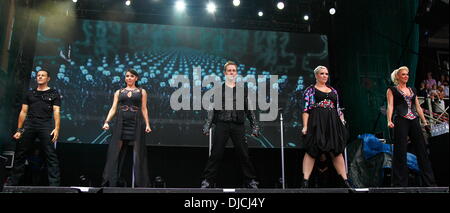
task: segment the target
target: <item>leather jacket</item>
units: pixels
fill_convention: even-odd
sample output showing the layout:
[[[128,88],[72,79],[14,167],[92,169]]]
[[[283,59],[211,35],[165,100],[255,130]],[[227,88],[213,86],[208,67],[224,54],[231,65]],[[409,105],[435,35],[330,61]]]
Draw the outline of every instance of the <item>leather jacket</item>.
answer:
[[[211,127],[218,122],[224,122],[245,123],[245,116],[249,120],[253,135],[259,135],[260,128],[256,119],[256,115],[254,110],[249,110],[248,95],[248,90],[245,86],[244,93],[244,110],[224,110],[225,102],[225,98],[224,91],[225,83],[222,86],[222,110],[218,110],[212,109],[208,110],[208,114],[204,125],[202,130],[204,134],[208,133]],[[233,98],[234,106],[236,106],[236,94]],[[233,115],[234,112],[234,117]]]

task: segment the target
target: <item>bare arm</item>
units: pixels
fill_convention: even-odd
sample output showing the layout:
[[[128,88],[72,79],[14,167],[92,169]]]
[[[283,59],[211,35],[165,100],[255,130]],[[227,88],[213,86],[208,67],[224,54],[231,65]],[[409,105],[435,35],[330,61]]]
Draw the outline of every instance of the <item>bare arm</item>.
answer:
[[[142,105],[141,103],[142,108],[141,109],[146,126],[146,132],[148,127],[150,129],[148,114],[147,103],[147,93],[143,88],[142,91]]]
[[[119,94],[119,90],[117,90],[114,95],[113,103],[111,109],[110,109],[104,124],[103,129],[105,130],[109,129],[109,124],[108,124],[114,116],[116,112],[117,108]]]
[[[22,104],[21,112],[20,112],[18,120],[18,128],[23,128],[23,125],[27,115],[28,109],[28,105],[24,104]]]
[[[55,129],[59,130],[60,128],[60,106],[58,106],[54,105],[53,108],[53,112],[55,124]]]
[[[19,129],[22,129],[23,127],[24,122],[26,118],[28,110],[28,105],[24,104],[22,104],[21,112],[20,113],[18,119],[18,131],[13,135],[13,138],[17,140],[20,139],[21,135],[22,135],[23,131],[19,131]]]
[[[387,114],[386,112],[387,116],[388,127],[393,128],[394,126],[394,124],[392,122],[393,106],[393,95],[391,90],[389,88],[387,91]]]
[[[59,134],[60,126],[60,106],[53,105],[53,113],[55,124],[55,129],[49,134],[52,135],[53,135],[52,142],[56,142],[58,138]]]
[[[419,116],[421,119],[424,125],[428,125],[427,120],[426,120],[422,109],[419,103],[419,101],[416,95],[415,103],[417,112],[418,112]]]
[[[305,136],[307,132],[308,121],[309,117],[309,113],[305,112],[302,113],[303,127],[302,132]]]

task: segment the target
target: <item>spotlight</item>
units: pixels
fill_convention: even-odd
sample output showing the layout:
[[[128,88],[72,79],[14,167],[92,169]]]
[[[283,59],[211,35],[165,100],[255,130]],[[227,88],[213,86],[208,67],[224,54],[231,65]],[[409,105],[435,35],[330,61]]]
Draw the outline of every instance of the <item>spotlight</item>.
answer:
[[[233,0],[233,5],[237,7],[238,6],[240,5],[240,0]]]
[[[309,19],[309,15],[304,15],[303,19],[306,21],[310,20]]]
[[[259,17],[262,17],[263,16],[263,12],[261,11],[259,11],[258,14]]]
[[[285,5],[284,6],[284,2],[281,2],[281,1],[277,3],[277,8],[280,10],[284,9]]]
[[[333,15],[337,12],[336,11],[335,8],[330,8],[329,11],[330,14]]]
[[[178,0],[175,5],[176,10],[179,11],[184,11],[186,6],[185,2],[181,0]]]
[[[209,13],[214,13],[216,10],[216,5],[212,2],[210,2],[208,3],[206,8]]]
[[[77,0],[71,0],[74,2],[72,3],[77,3]]]
[[[125,3],[126,6],[130,6],[131,2],[130,0],[127,0]]]

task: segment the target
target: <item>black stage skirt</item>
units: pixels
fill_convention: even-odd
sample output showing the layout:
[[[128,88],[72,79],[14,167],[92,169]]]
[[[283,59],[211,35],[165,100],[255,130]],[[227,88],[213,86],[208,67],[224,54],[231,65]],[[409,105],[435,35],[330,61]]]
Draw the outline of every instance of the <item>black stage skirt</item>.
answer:
[[[322,153],[331,153],[335,156],[342,154],[347,144],[348,136],[348,131],[340,119],[337,112],[336,108],[322,108],[318,107],[310,111],[309,115],[308,122],[307,134],[303,138],[303,140],[300,146],[301,148],[305,149],[308,154],[317,159]]]

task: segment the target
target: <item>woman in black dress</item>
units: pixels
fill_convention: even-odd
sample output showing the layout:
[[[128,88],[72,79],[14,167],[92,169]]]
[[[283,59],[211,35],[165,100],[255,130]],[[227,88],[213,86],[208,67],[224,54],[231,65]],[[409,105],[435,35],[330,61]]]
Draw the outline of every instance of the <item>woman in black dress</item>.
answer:
[[[129,69],[126,73],[125,79],[126,83],[126,87],[116,91],[114,95],[113,103],[103,127],[104,131],[109,129],[109,123],[116,113],[115,123],[111,140],[108,147],[107,159],[103,175],[103,181],[102,186],[116,187],[121,176],[123,164],[127,150],[128,145],[133,145],[133,159],[132,186],[142,187],[146,187],[150,185],[147,162],[147,151],[145,141],[145,134],[152,131],[149,124],[147,105],[147,94],[144,89],[137,87],[136,83],[139,77],[135,70]]]
[[[304,93],[304,99],[305,103],[302,115],[303,121],[303,126],[302,133],[304,136],[302,146],[306,151],[303,161],[303,182],[302,187],[309,188],[309,178],[314,167],[315,160],[322,154],[327,153],[331,154],[332,162],[338,173],[341,177],[346,187],[353,188],[347,179],[345,163],[342,153],[343,153],[346,145],[348,134],[345,125],[344,115],[339,108],[339,98],[336,90],[326,84],[328,80],[329,76],[327,68],[323,66],[319,66],[314,70],[316,83],[307,88]]]
[[[424,185],[429,187],[432,186],[436,186],[435,180],[430,161],[427,156],[425,140],[419,121],[419,117],[425,127],[428,125],[427,120],[425,119],[423,111],[419,103],[416,90],[406,86],[409,79],[409,70],[405,65],[391,72],[391,79],[396,86],[389,87],[387,91],[387,117],[388,127],[394,129],[394,143],[392,169],[393,169],[393,185],[397,187],[408,187],[408,181],[407,154],[408,137],[410,138],[411,142],[415,149],[420,170]]]

